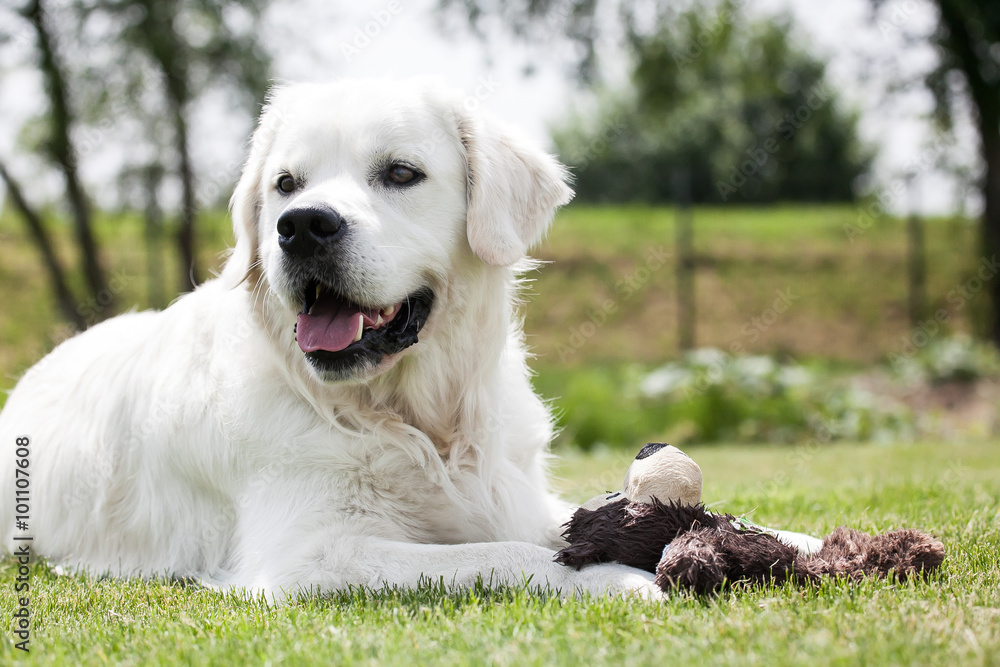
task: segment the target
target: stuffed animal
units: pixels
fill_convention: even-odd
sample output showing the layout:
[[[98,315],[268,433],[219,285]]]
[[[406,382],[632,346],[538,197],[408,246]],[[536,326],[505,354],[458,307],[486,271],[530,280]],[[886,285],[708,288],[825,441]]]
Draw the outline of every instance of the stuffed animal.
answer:
[[[665,591],[677,588],[709,593],[736,582],[779,584],[789,579],[797,583],[817,582],[823,576],[843,576],[855,580],[867,577],[886,577],[891,570],[898,581],[939,568],[945,556],[942,543],[916,530],[899,530],[873,536],[840,526],[824,539],[818,551],[809,555],[780,540],[775,532],[731,515],[710,512],[700,503],[702,480],[700,468],[679,449],[657,442],[644,446],[627,471],[622,491],[598,496],[579,508],[565,527],[563,535],[569,545],[557,553],[556,561],[579,569],[590,563],[614,561],[656,573],[656,584]]]

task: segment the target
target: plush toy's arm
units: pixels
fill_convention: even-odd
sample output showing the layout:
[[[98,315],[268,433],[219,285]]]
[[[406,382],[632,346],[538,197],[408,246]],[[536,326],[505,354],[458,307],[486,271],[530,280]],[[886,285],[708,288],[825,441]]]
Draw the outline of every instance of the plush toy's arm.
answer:
[[[606,562],[599,548],[591,544],[582,544],[580,545],[573,545],[564,548],[557,553],[554,560],[559,563],[566,566],[573,567],[578,570],[582,569],[586,565],[601,562]]]
[[[579,507],[565,526],[562,536],[569,545],[556,554],[555,560],[561,564],[581,569],[586,564],[614,561],[628,500],[624,498],[619,501],[605,504],[594,511]]]

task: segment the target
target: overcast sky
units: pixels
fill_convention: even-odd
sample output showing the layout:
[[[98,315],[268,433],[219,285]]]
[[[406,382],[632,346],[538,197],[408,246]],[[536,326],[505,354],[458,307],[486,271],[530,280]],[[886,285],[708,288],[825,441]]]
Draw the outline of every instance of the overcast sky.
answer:
[[[557,39],[545,43],[525,44],[495,30],[487,44],[471,36],[454,20],[454,30],[442,31],[439,16],[432,11],[438,0],[409,0],[332,3],[321,0],[300,0],[294,4],[274,3],[268,11],[265,38],[274,54],[278,79],[294,80],[339,77],[437,75],[472,94],[479,89],[484,107],[541,143],[549,145],[549,128],[575,106],[586,103],[587,94],[577,88],[566,74],[572,59],[568,45]],[[814,0],[747,0],[746,6],[754,15],[790,11],[800,29],[801,42],[830,61],[830,77],[848,104],[860,111],[862,137],[882,149],[875,170],[876,181],[886,186],[928,155],[927,147],[935,137],[927,117],[932,105],[929,94],[918,88],[910,94],[887,97],[887,84],[900,74],[914,76],[932,67],[936,57],[928,45],[903,45],[903,32],[929,33],[936,19],[932,5],[922,0],[891,0],[880,22],[871,21],[869,0],[842,0],[825,4]],[[225,100],[203,105],[194,124],[192,143],[201,170],[221,191],[231,188],[250,127],[218,112]],[[0,156],[15,155],[15,133],[24,118],[42,105],[37,74],[11,65],[19,60],[15,47],[4,51],[0,63]],[[922,168],[919,177],[919,205],[925,211],[939,213],[954,210],[960,200],[970,201],[941,170]],[[88,152],[83,161],[87,182],[100,183],[111,176],[123,150],[110,141]],[[957,145],[948,150],[951,162],[975,166],[975,137],[967,117],[960,117]],[[609,79],[621,79],[625,61],[611,42],[602,51]],[[14,163],[23,179],[35,166],[22,158]],[[898,198],[892,203],[899,212],[907,207],[909,198]],[[528,63],[535,66],[532,77],[522,73]],[[30,41],[25,38],[19,47],[30,48]],[[48,188],[39,183],[38,194]]]

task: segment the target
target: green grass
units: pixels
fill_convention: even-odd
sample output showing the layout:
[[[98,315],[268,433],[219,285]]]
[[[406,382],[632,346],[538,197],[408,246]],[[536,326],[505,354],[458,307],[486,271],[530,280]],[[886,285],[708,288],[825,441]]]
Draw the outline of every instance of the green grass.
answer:
[[[797,358],[824,357],[865,365],[898,350],[910,329],[907,313],[905,224],[900,219],[883,219],[850,241],[844,226],[857,226],[860,209],[845,206],[777,206],[756,208],[698,208],[694,212],[696,343],[729,350],[737,343],[747,352],[788,354]],[[618,364],[629,362],[658,363],[678,353],[675,265],[673,257],[665,266],[650,271],[632,295],[615,288],[631,276],[642,278],[653,248],[674,251],[674,213],[671,209],[643,207],[570,207],[559,215],[549,237],[536,254],[552,262],[536,274],[525,325],[541,368],[591,366],[596,362]],[[982,289],[960,307],[947,301],[948,292],[965,283],[979,264],[975,224],[966,219],[931,219],[926,226],[928,312],[943,308],[949,310],[949,331],[975,331],[986,305]],[[574,336],[611,299],[614,310],[573,354],[559,354],[574,343]],[[771,325],[757,329],[752,322],[774,306],[778,293],[789,293],[794,301]]]
[[[54,346],[73,333],[57,312],[47,275],[43,272],[39,253],[29,239],[20,219],[8,210],[0,212],[0,356],[0,390],[11,389],[16,378]],[[151,308],[147,264],[141,219],[135,214],[98,214],[96,221],[96,234],[111,293],[120,312]],[[202,271],[221,267],[221,254],[233,240],[226,212],[202,213],[200,232],[200,255]],[[50,225],[57,252],[69,273],[69,279],[78,303],[78,310],[85,314],[95,311],[93,297],[85,295],[71,230],[57,219],[51,219]],[[181,274],[176,254],[171,246],[162,250],[166,293],[162,307],[176,296]],[[7,396],[0,391],[0,407]]]
[[[705,471],[705,500],[717,509],[738,513],[752,510],[755,521],[822,534],[841,524],[879,531],[905,526],[929,530],[943,539],[948,554],[943,570],[928,581],[901,583],[882,581],[851,585],[834,581],[815,589],[778,588],[734,590],[707,600],[679,594],[662,603],[594,599],[563,601],[523,589],[445,594],[431,586],[418,591],[352,592],[277,608],[177,584],[91,580],[80,576],[57,577],[44,565],[34,567],[31,603],[34,623],[30,656],[15,655],[9,630],[0,642],[0,664],[15,658],[38,664],[416,664],[534,664],[601,665],[730,664],[734,665],[869,664],[999,664],[1000,652],[1000,442],[974,444],[891,446],[836,445],[817,449],[764,446],[752,448],[720,447],[688,449]],[[594,455],[567,454],[555,470],[566,495],[579,500],[617,486],[633,452],[608,451]],[[9,562],[0,567],[0,605],[7,620],[13,605],[13,568]]]

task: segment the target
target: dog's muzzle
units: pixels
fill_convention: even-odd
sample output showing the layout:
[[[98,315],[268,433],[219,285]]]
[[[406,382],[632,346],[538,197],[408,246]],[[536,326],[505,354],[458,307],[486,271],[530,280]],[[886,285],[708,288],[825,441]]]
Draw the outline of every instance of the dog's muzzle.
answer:
[[[344,241],[349,226],[337,211],[325,204],[312,204],[287,209],[278,217],[277,228],[279,245],[287,260],[293,287],[302,305],[295,327],[296,342],[312,366],[327,379],[348,379],[364,368],[376,368],[385,357],[398,353],[413,345],[429,314],[434,300],[433,292],[424,286],[395,303],[371,303],[349,295],[355,292],[350,283],[349,260],[345,260]]]

